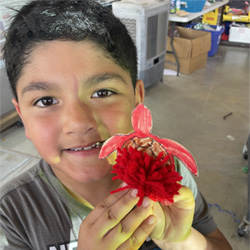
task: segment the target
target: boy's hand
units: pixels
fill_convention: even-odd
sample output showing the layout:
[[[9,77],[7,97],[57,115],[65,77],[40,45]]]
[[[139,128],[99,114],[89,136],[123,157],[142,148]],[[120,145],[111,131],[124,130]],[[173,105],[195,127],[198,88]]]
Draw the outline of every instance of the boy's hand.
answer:
[[[183,241],[188,237],[191,232],[191,227],[192,225],[195,206],[195,201],[192,192],[188,187],[182,186],[179,191],[179,195],[174,196],[174,203],[169,206],[163,206],[158,203],[154,203],[154,212],[157,218],[157,222],[150,236],[155,242],[158,246],[163,248],[164,243],[175,243]]]
[[[136,190],[127,190],[119,192],[110,195],[91,212],[82,223],[79,234],[78,245],[78,250],[88,250],[92,249],[97,250],[102,250],[106,249],[113,250],[117,249],[118,250],[128,249],[135,250],[141,246],[152,231],[155,225],[156,219],[153,212],[154,202],[148,198],[144,198],[143,204],[139,207],[135,206],[139,200],[136,196]]]

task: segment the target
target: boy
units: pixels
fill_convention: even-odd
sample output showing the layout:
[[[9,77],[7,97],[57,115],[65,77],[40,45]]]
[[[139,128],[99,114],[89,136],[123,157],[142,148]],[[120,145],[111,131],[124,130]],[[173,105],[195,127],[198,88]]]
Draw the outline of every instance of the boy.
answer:
[[[111,167],[106,160],[99,160],[98,157],[102,143],[115,134],[131,132],[131,112],[144,98],[143,82],[136,79],[136,49],[124,26],[108,10],[93,1],[52,1],[34,1],[22,8],[13,21],[7,34],[4,55],[8,75],[14,94],[13,103],[24,124],[26,136],[32,141],[43,159],[40,163],[4,187],[1,193],[1,225],[3,233],[2,242],[6,249],[77,249],[81,250],[116,249],[198,249],[231,249],[227,241],[217,227],[207,209],[206,203],[199,192],[191,175],[177,160],[176,163],[183,178],[180,194],[175,197],[175,203],[170,206],[162,206],[145,197],[141,206],[137,207],[136,190],[125,191],[110,195],[110,191],[123,184],[118,180],[112,181]],[[153,241],[145,241],[149,236]]]

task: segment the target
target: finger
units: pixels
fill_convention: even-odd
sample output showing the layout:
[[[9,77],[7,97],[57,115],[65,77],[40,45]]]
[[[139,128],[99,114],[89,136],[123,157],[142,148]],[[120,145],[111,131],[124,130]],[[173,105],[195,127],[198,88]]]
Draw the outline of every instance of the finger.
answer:
[[[104,240],[106,234],[116,225],[132,210],[139,200],[136,196],[135,190],[127,190],[120,193],[120,194],[116,193],[111,195],[104,201],[99,204],[82,222],[79,234],[79,238],[83,243],[84,239],[83,235],[86,235],[86,231],[92,240],[98,244],[104,245]],[[105,243],[109,248],[107,249],[117,249],[114,247],[110,248],[110,245],[114,245],[112,243],[113,239],[111,239],[110,242],[105,242]],[[119,245],[123,243],[121,240]]]
[[[85,219],[87,219],[89,224],[95,224],[98,219],[102,216],[105,211],[111,207],[118,201],[124,197],[128,192],[131,192],[131,189],[127,189],[110,195],[103,201],[97,205],[94,209],[90,214],[92,216],[89,216]]]
[[[193,209],[195,205],[195,202],[194,197],[192,192],[188,187],[184,186],[182,186],[179,190],[179,195],[176,195],[174,198],[174,206],[180,208],[186,207],[184,208],[186,209]]]
[[[106,203],[106,199],[102,204],[102,206],[106,206],[106,209],[98,220],[98,224],[106,226],[102,228],[104,229],[100,231],[101,235],[107,235],[107,233],[117,225],[121,222],[120,221],[124,219],[130,212],[135,206],[138,202],[139,198],[137,197],[136,196],[137,190],[131,190],[128,192],[122,197],[110,206]],[[137,209],[132,213],[132,214],[136,214]]]
[[[156,218],[154,215],[150,215],[147,219],[142,222],[141,224],[134,232],[129,238],[128,240],[124,242],[121,246],[116,249],[119,250],[125,250],[129,249],[132,250],[136,250],[140,248],[140,247],[146,240],[153,230],[155,226],[156,222]]]
[[[117,193],[113,194],[108,197],[95,208],[86,218],[84,222],[85,226],[86,226],[94,232],[97,232],[96,237],[101,240],[103,239],[105,235],[123,219],[134,207],[137,203],[139,199],[136,195],[137,194],[136,190],[130,190],[121,191],[122,194]]]
[[[122,242],[128,240],[137,229],[147,217],[153,214],[153,202],[147,197],[145,197],[143,201],[142,206],[138,207],[136,207],[120,220],[118,224],[115,224],[115,226],[109,230],[109,231],[105,236],[105,237],[104,241],[108,241],[116,239],[117,241]],[[119,246],[120,244],[116,245]]]

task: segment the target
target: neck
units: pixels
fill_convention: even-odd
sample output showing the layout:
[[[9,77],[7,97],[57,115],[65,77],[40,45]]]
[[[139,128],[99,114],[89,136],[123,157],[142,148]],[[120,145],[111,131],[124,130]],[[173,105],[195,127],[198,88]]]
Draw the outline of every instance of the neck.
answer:
[[[110,191],[114,190],[123,182],[119,180],[120,179],[114,181],[112,180],[113,174],[111,174],[100,180],[96,180],[90,181],[86,183],[80,183],[74,180],[64,180],[63,176],[60,176],[60,173],[56,173],[56,171],[54,171],[57,177],[61,182],[64,186],[70,195],[78,201],[91,208],[95,207],[97,205],[102,201],[109,195],[110,195]]]
[[[75,195],[79,197],[74,197],[79,201],[83,203],[85,202],[80,200],[83,199],[89,203],[93,208],[97,205],[102,201],[109,195],[110,195],[110,191],[114,190],[115,189],[121,184],[120,180],[113,181],[112,176],[108,178],[107,179],[98,181],[94,181],[90,183],[79,185],[68,187],[73,194],[73,196]],[[87,205],[86,202],[85,205]]]

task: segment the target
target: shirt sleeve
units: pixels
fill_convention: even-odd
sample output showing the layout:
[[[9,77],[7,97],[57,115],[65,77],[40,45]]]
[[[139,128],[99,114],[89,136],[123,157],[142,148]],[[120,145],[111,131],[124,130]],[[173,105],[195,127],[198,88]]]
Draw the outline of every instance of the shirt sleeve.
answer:
[[[193,228],[194,228],[198,231],[203,234],[203,235],[208,234],[216,230],[217,226],[209,210],[207,203],[205,199],[199,191],[196,183],[192,175],[182,162],[177,158],[175,158],[175,163],[176,169],[180,174],[183,178],[181,182],[183,184],[182,185],[186,186],[192,190],[195,200],[195,210],[193,222]]]
[[[193,228],[194,228],[198,231],[204,235],[208,234],[216,230],[217,228],[217,226],[208,208],[207,202],[206,201],[200,192],[199,191],[195,200],[195,211],[193,223]]]
[[[16,250],[20,249],[25,250],[29,250],[32,249],[28,247],[21,239],[12,227],[10,222],[3,217],[1,215],[0,220],[0,249],[7,250]]]

